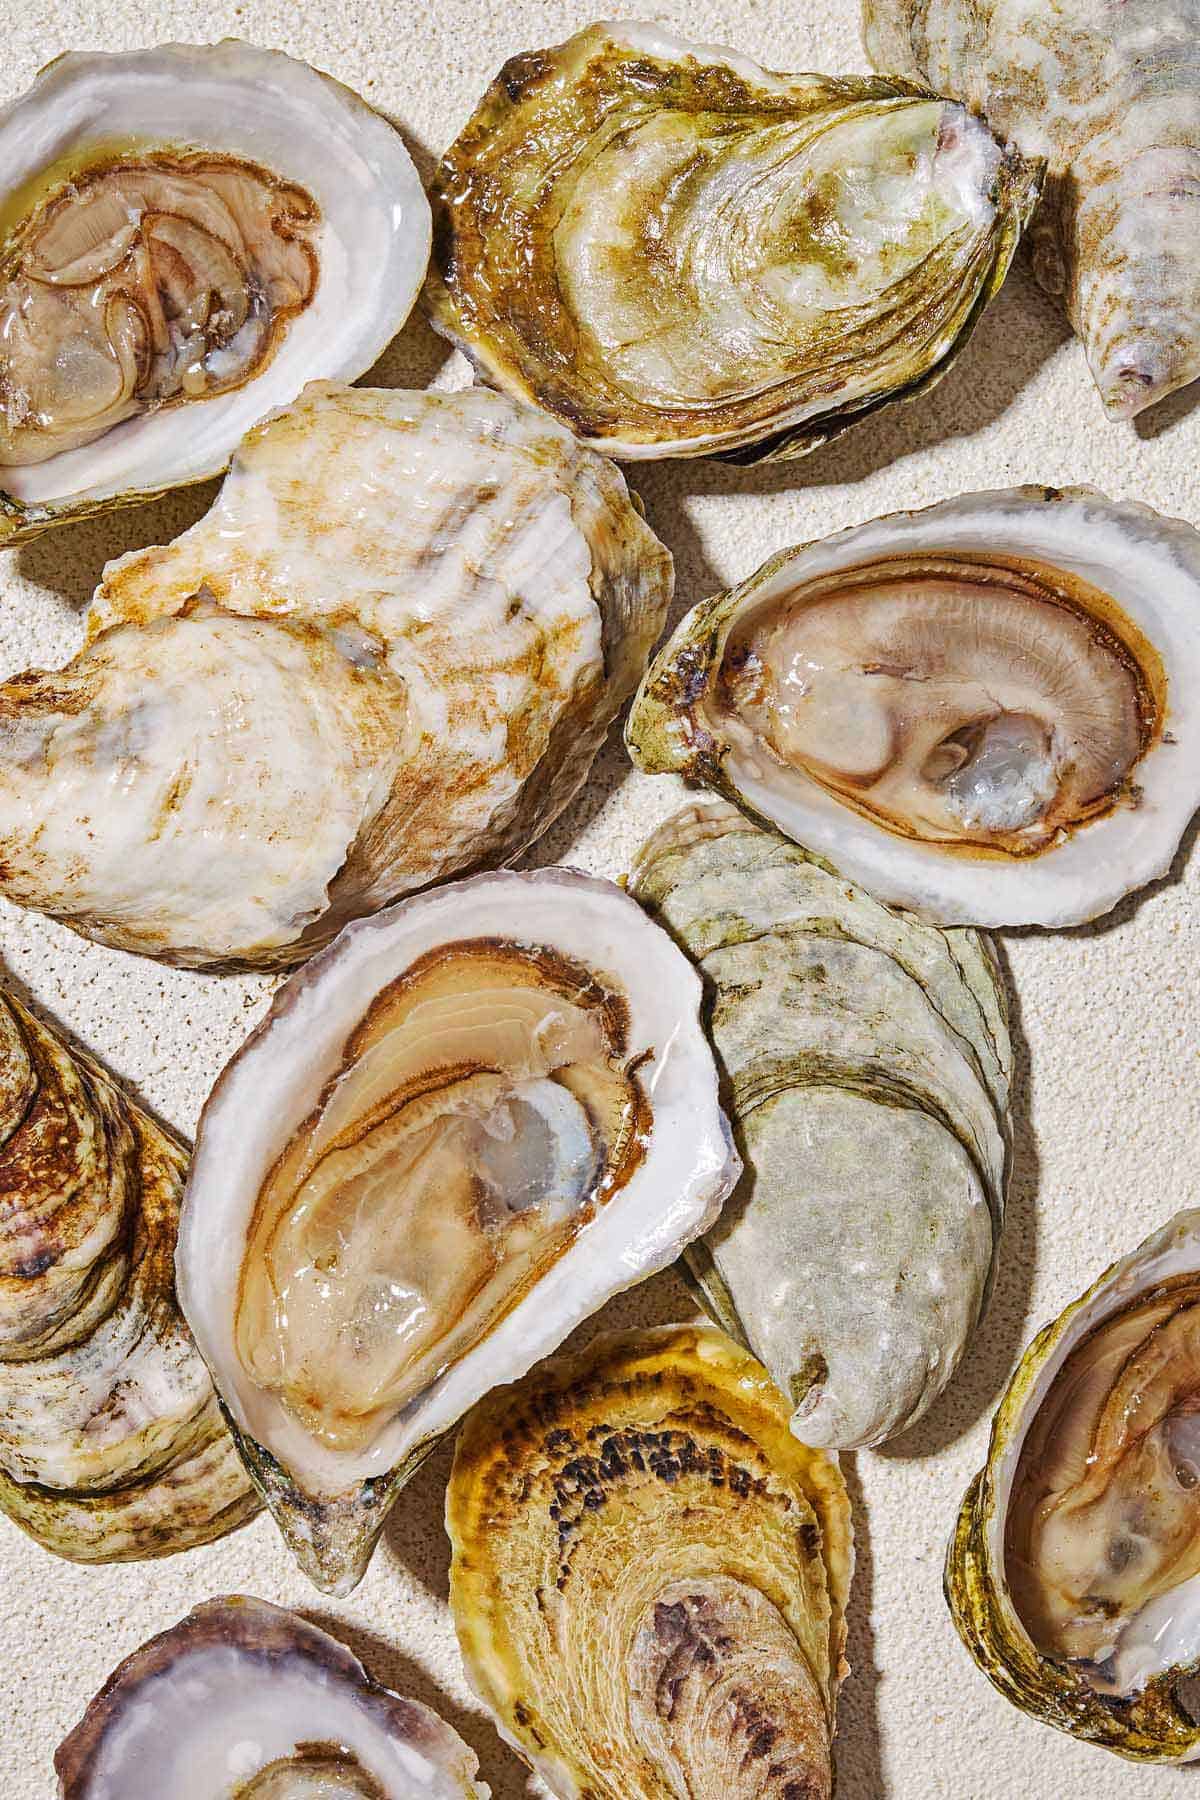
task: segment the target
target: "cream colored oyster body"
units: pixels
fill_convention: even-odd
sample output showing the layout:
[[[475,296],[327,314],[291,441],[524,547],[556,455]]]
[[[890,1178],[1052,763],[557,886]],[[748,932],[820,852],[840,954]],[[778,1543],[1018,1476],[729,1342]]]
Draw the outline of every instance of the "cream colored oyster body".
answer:
[[[918,512],[892,515],[777,555],[741,585],[693,608],[650,669],[631,711],[625,738],[636,763],[648,771],[679,770],[716,788],[836,865],[880,898],[947,925],[1071,925],[1103,914],[1125,894],[1165,873],[1200,799],[1200,739],[1195,699],[1200,681],[1200,539],[1190,525],[1084,490],[1029,488],[954,498]]]
[[[485,875],[451,884],[353,925],[281,989],[270,1014],[225,1071],[205,1108],[189,1181],[177,1258],[181,1299],[251,1472],[306,1573],[325,1591],[344,1592],[360,1578],[397,1493],[439,1437],[491,1386],[522,1373],[610,1297],[668,1264],[715,1216],[741,1169],[717,1101],[716,1070],[699,1022],[700,983],[680,951],[615,885],[563,870]]]
[[[405,320],[423,278],[430,240],[430,209],[400,135],[349,89],[280,52],[229,40],[215,45],[170,45],[126,53],[73,53],[57,58],[0,118],[0,542],[18,542],[60,521],[200,480],[224,469],[244,432],[314,378],[355,379],[373,363]]]
[[[1005,152],[966,111],[901,82],[773,74],[731,49],[683,42],[654,23],[593,24],[564,44],[511,59],[441,163],[432,188],[439,228],[427,297],[434,325],[466,350],[486,379],[549,410],[587,441],[621,458],[728,453],[747,458],[803,454],[879,404],[923,390],[944,371],[1004,275],[1037,190],[1037,170]]]
[[[820,859],[721,804],[689,807],[669,820],[641,849],[630,890],[692,956],[706,983],[706,1020],[723,1073],[723,1095],[745,1163],[742,1181],[714,1227],[684,1255],[710,1315],[760,1357],[792,1404],[791,1428],[803,1442],[841,1449],[882,1442],[918,1420],[952,1377],[984,1305],[1002,1219],[1007,1175],[1011,1060],[1004,991],[987,942],[971,932],[939,930],[875,902]]]
[[[461,870],[508,861],[542,832],[581,785],[612,717],[639,679],[671,593],[671,559],[638,513],[618,472],[546,418],[488,391],[422,394],[318,387],[246,440],[211,512],[172,544],[135,553],[109,566],[89,612],[86,648],[61,672],[20,676],[0,689],[0,825],[5,893],[120,947],[200,966],[288,964],[332,937],[345,920]]]
[[[478,1780],[478,1759],[459,1735],[432,1710],[378,1686],[344,1644],[293,1612],[241,1595],[205,1601],[174,1626],[141,1646],[118,1666],[54,1755],[60,1800],[258,1800],[488,1800],[489,1788]]]
[[[1032,1340],[993,1420],[987,1463],[964,1497],[947,1561],[946,1590],[957,1629],[978,1664],[1005,1696],[1034,1717],[1137,1761],[1194,1761],[1200,1754],[1194,1695],[1200,1655],[1200,1448],[1195,1400],[1200,1362],[1200,1213],[1182,1212],[1101,1276],[1085,1294]]]
[[[1043,287],[1062,297],[1108,412],[1128,419],[1200,375],[1200,255],[1196,220],[1200,198],[1200,71],[1195,60],[1200,8],[1191,0],[983,0],[864,0],[867,48],[877,68],[928,82],[983,116],[1003,140],[1047,161],[1049,171],[1043,208],[1033,227],[1034,268]]]

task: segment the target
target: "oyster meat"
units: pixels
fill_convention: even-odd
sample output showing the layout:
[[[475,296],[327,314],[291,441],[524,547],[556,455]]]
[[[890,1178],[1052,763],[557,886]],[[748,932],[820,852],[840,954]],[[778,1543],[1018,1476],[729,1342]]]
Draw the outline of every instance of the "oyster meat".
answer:
[[[223,469],[247,429],[315,378],[355,378],[369,368],[404,322],[425,274],[431,230],[428,202],[400,135],[351,90],[280,52],[229,40],[215,45],[170,45],[127,53],[61,55],[0,116],[0,541],[18,542],[60,521],[205,478]]]
[[[957,1628],[978,1664],[1005,1696],[1034,1717],[1134,1760],[1191,1761],[1200,1756],[1200,1424],[1200,1211],[1180,1213],[1106,1273],[1030,1344],[995,1415],[987,1463],[965,1496],[947,1561],[946,1591]]]
[[[1030,232],[1036,276],[1047,291],[1062,297],[1107,410],[1118,419],[1131,417],[1200,375],[1200,69],[1196,54],[1200,7],[1194,0],[1056,0],[1031,6],[1027,0],[865,0],[865,36],[875,66],[924,80],[979,112],[1002,138],[1048,163],[1045,201]]]
[[[836,1697],[844,1674],[845,1611],[854,1559],[849,1502],[836,1462],[789,1436],[786,1405],[759,1364],[712,1328],[678,1326],[601,1336],[579,1355],[550,1362],[478,1405],[460,1436],[446,1505],[453,1551],[449,1597],[469,1678],[502,1732],[561,1800],[585,1794],[599,1800],[829,1800]]]
[[[375,1684],[352,1653],[330,1635],[292,1612],[250,1597],[234,1596],[204,1601],[175,1626],[147,1642],[118,1666],[54,1756],[60,1800],[273,1800],[488,1800],[489,1788],[477,1780],[478,1757],[434,1711]]]
[[[217,1538],[255,1513],[259,1504],[222,1419],[211,1382],[175,1304],[173,1256],[186,1153],[85,1055],[68,1045],[10,995],[0,993],[0,1508],[49,1550],[79,1562],[122,1561],[171,1553]]]
[[[630,714],[625,737],[634,761],[648,772],[675,770],[713,786],[816,852],[881,898],[941,924],[1066,926],[1099,916],[1125,895],[1166,872],[1200,800],[1200,535],[1188,524],[1088,491],[1030,487],[951,499],[921,511],[892,515],[775,556],[740,586],[692,608],[649,671]]]
[[[559,869],[474,877],[353,925],[279,992],[270,1013],[222,1075],[203,1113],[181,1221],[177,1271],[182,1302],[253,1475],[304,1570],[325,1591],[346,1592],[361,1576],[397,1492],[439,1437],[495,1383],[519,1376],[610,1297],[665,1266],[713,1219],[741,1169],[718,1105],[715,1063],[699,1022],[700,982],[682,954],[616,885]]]
[[[965,109],[895,80],[773,74],[731,49],[685,43],[652,23],[594,24],[559,47],[518,56],[504,66],[433,179],[436,242],[426,297],[433,323],[467,352],[487,380],[552,412],[582,438],[622,458],[736,453],[745,459],[804,454],[888,400],[915,395],[943,374],[1003,279],[1038,191],[1039,168],[1004,150]]]
[[[1006,1189],[1011,1054],[1004,990],[986,941],[969,931],[943,931],[880,905],[822,860],[721,804],[686,807],[660,828],[640,852],[629,889],[692,957],[706,981],[705,1019],[724,1077],[723,1097],[745,1165],[742,1181],[713,1228],[684,1252],[688,1270],[711,1317],[760,1357],[793,1407],[791,1429],[806,1444],[847,1449],[878,1443],[915,1423],[953,1375],[987,1296]]]
[[[292,964],[332,937],[347,919],[465,869],[510,861],[556,817],[582,783],[610,722],[641,676],[672,591],[672,559],[643,520],[618,471],[547,418],[492,392],[416,393],[317,386],[247,438],[210,513],[176,540],[111,563],[90,609],[87,645],[64,670],[22,674],[0,688],[0,891],[115,946],[202,967]]]

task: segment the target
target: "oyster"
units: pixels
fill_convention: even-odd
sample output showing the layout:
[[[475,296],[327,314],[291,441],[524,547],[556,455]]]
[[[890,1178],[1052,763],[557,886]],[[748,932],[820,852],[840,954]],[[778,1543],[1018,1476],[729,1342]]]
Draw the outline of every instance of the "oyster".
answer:
[[[406,319],[424,275],[430,236],[429,210],[418,175],[398,133],[349,89],[280,52],[230,40],[214,45],[172,45],[126,53],[61,55],[0,118],[0,541],[18,542],[57,522],[219,473],[249,427],[316,377],[356,378],[369,368]]]
[[[1089,491],[1029,487],[965,497],[874,521],[774,557],[740,586],[692,608],[651,667],[631,711],[625,737],[634,762],[649,772],[676,770],[711,785],[835,863],[880,898],[944,924],[1065,926],[1093,918],[1167,869],[1200,799],[1200,635],[1200,536],[1188,525]]]
[[[48,1549],[79,1562],[107,1562],[163,1555],[214,1539],[250,1517],[259,1505],[222,1420],[210,1379],[175,1305],[172,1259],[186,1153],[87,1057],[68,1045],[9,995],[0,993],[0,1508]]]
[[[720,804],[687,807],[662,826],[640,852],[629,889],[694,959],[706,982],[705,1019],[725,1077],[724,1098],[746,1167],[741,1184],[710,1231],[685,1251],[686,1265],[712,1318],[760,1357],[794,1408],[791,1429],[805,1443],[847,1449],[880,1442],[915,1423],[949,1381],[978,1319],[988,1288],[1005,1193],[1011,1060],[1004,991],[985,941],[968,931],[942,931],[879,905],[822,861]]]
[[[447,886],[345,930],[334,944],[280,990],[270,1013],[222,1075],[202,1115],[177,1247],[180,1297],[252,1473],[305,1572],[325,1591],[346,1592],[361,1576],[396,1493],[433,1445],[490,1386],[521,1374],[607,1299],[668,1264],[714,1217],[741,1170],[717,1102],[715,1064],[699,1023],[700,983],[683,955],[614,884],[559,869],[483,876]]]
[[[946,1591],[957,1628],[978,1664],[1007,1698],[1041,1721],[1139,1761],[1173,1761],[1200,1758],[1200,1712],[1196,1698],[1200,1661],[1200,1442],[1196,1406],[1200,1305],[1200,1211],[1181,1213],[1106,1273],[1030,1344],[996,1413],[986,1464],[964,1499],[947,1563]]]
[[[316,387],[247,438],[209,515],[171,543],[111,563],[89,611],[87,645],[63,671],[22,674],[0,687],[0,891],[115,946],[202,967],[292,964],[332,937],[347,919],[465,869],[510,861],[552,821],[581,785],[610,722],[641,676],[672,591],[671,557],[643,521],[618,471],[545,417],[485,390],[454,394]]]
[[[291,1612],[256,1599],[234,1596],[204,1602],[173,1627],[150,1640],[120,1664],[54,1755],[60,1800],[282,1800],[488,1800],[489,1788],[477,1781],[478,1759],[453,1729],[428,1708],[373,1683],[356,1657],[331,1635]]]
[[[1200,14],[1196,0],[1170,6],[1151,0],[1060,0],[1032,7],[1024,0],[864,0],[867,49],[878,67],[926,80],[984,116],[999,136],[1049,164],[1045,201],[1031,231],[1034,271],[1045,290],[1062,297],[1108,412],[1127,419],[1200,375],[1200,273],[1196,212],[1200,180],[1200,75],[1195,50]]]
[[[560,46],[506,63],[433,179],[436,241],[426,297],[434,326],[463,348],[487,380],[546,408],[581,437],[622,458],[739,452],[745,459],[804,454],[886,401],[916,394],[943,374],[1006,272],[1038,188],[1039,170],[1001,148],[964,109],[892,80],[772,74],[733,50],[688,44],[650,23],[594,24]]]
[[[761,1366],[714,1329],[678,1326],[599,1337],[579,1355],[550,1362],[477,1406],[460,1437],[446,1503],[452,1547],[450,1598],[468,1677],[509,1740],[556,1795],[604,1800],[793,1800],[829,1800],[836,1697],[844,1674],[845,1612],[854,1558],[849,1503],[837,1463],[789,1436],[786,1407]]]

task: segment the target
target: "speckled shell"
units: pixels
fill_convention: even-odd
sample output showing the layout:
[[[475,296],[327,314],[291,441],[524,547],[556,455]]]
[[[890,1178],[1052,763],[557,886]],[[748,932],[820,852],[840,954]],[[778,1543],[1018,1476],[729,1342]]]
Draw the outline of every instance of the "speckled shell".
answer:
[[[945,1574],[945,1593],[958,1633],[979,1667],[1007,1699],[1043,1723],[1139,1762],[1190,1762],[1200,1758],[1200,1728],[1194,1698],[1197,1666],[1169,1670],[1153,1679],[1132,1699],[1100,1695],[1069,1663],[1048,1659],[1034,1646],[1013,1605],[1005,1575],[1003,1551],[1009,1495],[1027,1432],[1058,1371],[1077,1344],[1104,1319],[1161,1282],[1200,1269],[1200,1211],[1180,1212],[1124,1258],[1107,1269],[1090,1288],[1032,1340],[1013,1375],[993,1420],[986,1464],[967,1489],[948,1550]]]
[[[1032,232],[1035,270],[1043,288],[1062,297],[1106,407],[1116,417],[1130,417],[1200,375],[1200,62],[1197,58],[1200,10],[1195,0],[865,0],[866,46],[877,68],[922,79],[981,113],[1000,137],[1049,162],[1046,196]]]
[[[672,559],[642,518],[618,471],[544,416],[485,389],[448,395],[317,386],[246,438],[210,514],[171,544],[134,553],[109,566],[88,615],[86,645],[64,670],[19,675],[0,688],[0,891],[111,945],[197,967],[287,966],[331,939],[345,921],[458,872],[507,863],[546,828],[582,784],[609,723],[640,677],[672,592]]]
[[[145,1643],[118,1665],[54,1755],[60,1800],[204,1800],[217,1794],[239,1796],[262,1772],[295,1759],[302,1787],[292,1788],[281,1770],[271,1794],[327,1792],[318,1779],[304,1780],[305,1764],[353,1755],[363,1783],[343,1791],[389,1800],[488,1800],[489,1787],[477,1781],[478,1758],[454,1730],[427,1706],[398,1696],[372,1681],[357,1658],[335,1638],[293,1612],[243,1595],[203,1601],[179,1623]]]
[[[175,1303],[173,1259],[179,1202],[187,1159],[185,1149],[135,1105],[90,1059],[68,1045],[11,997],[0,995],[0,1508],[48,1549],[80,1562],[123,1561],[172,1553],[217,1538],[258,1511],[258,1503],[222,1420],[211,1382]]]
[[[914,1424],[952,1377],[985,1301],[1005,1201],[1011,1054],[1004,989],[986,940],[969,931],[942,931],[879,904],[818,858],[720,804],[689,807],[669,820],[642,848],[630,889],[692,956],[706,981],[706,1019],[724,1076],[723,1095],[746,1166],[742,1181],[714,1228],[686,1252],[686,1263],[711,1316],[762,1359],[793,1404],[792,1429],[805,1442],[844,1449],[877,1443]]]
[[[762,1367],[718,1330],[671,1325],[657,1330],[604,1334],[572,1357],[553,1359],[477,1406],[460,1435],[446,1503],[451,1547],[450,1602],[469,1679],[505,1737],[561,1800],[669,1800],[680,1792],[725,1793],[733,1800],[826,1800],[837,1694],[845,1674],[846,1607],[854,1561],[849,1499],[836,1460],[798,1444],[787,1430],[787,1407]],[[762,1627],[731,1639],[689,1603],[689,1588],[715,1585],[761,1606]],[[671,1778],[651,1745],[664,1726],[695,1732],[695,1785]],[[806,1714],[799,1707],[788,1661],[806,1669],[812,1697]],[[633,1681],[645,1660],[666,1665],[659,1680]]]

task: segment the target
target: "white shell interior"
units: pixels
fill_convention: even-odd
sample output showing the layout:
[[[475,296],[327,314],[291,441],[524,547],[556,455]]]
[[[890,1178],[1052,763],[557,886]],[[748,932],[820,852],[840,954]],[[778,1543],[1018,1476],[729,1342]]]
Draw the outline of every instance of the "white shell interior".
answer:
[[[0,114],[0,201],[59,159],[89,144],[126,140],[218,151],[252,160],[304,188],[317,201],[323,219],[316,240],[319,280],[312,302],[288,326],[272,359],[258,376],[230,392],[144,414],[117,426],[95,442],[29,467],[0,469],[0,487],[24,506],[64,511],[139,491],[154,492],[219,472],[247,430],[274,408],[290,403],[310,379],[354,379],[370,367],[407,318],[426,271],[431,237],[430,210],[417,172],[398,132],[351,90],[283,53],[228,39],[216,45],[170,45],[124,54],[66,54],[49,65],[28,91]]]
[[[282,989],[271,1012],[220,1077],[202,1118],[183,1208],[176,1259],[182,1307],[224,1400],[240,1427],[266,1448],[315,1496],[331,1497],[395,1467],[418,1445],[449,1428],[484,1393],[523,1374],[607,1299],[668,1264],[715,1219],[741,1168],[718,1103],[716,1066],[699,1022],[700,979],[682,952],[617,885],[564,869],[479,876],[442,888],[350,926]],[[651,1104],[653,1125],[641,1164],[551,1268],[486,1337],[399,1415],[360,1453],[334,1452],[316,1444],[278,1401],[246,1378],[234,1345],[235,1300],[249,1222],[263,1179],[341,1061],[346,1040],[382,987],[435,947],[477,936],[550,947],[613,979],[630,1005],[627,1057],[646,1055],[639,1076]]]

